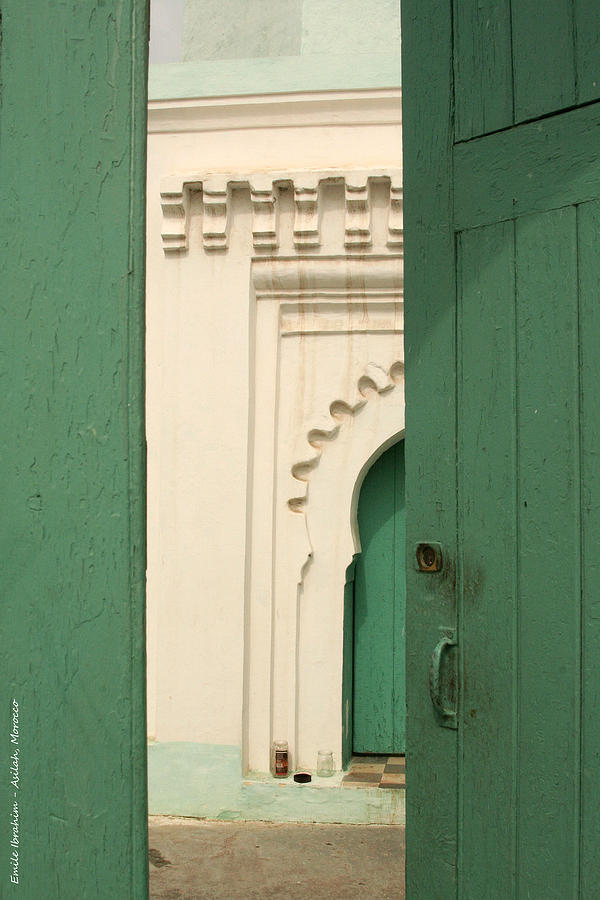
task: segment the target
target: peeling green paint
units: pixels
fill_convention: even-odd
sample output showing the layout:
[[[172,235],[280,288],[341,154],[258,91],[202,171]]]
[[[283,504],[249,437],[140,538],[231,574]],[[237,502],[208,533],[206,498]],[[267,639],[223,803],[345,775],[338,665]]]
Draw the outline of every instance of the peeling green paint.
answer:
[[[143,368],[147,7],[136,0],[91,0],[54,3],[2,0],[0,189],[1,361],[3,514],[0,525],[1,728],[6,776],[13,756],[13,777],[2,779],[0,827],[0,893],[4,898],[13,889],[20,899],[147,898],[144,664],[145,500]]]

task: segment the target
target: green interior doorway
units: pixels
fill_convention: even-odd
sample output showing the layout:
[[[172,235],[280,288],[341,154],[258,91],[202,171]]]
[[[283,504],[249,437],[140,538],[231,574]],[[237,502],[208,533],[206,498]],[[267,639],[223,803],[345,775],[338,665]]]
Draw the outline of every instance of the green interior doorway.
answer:
[[[405,633],[406,594],[404,441],[401,440],[384,452],[368,471],[361,488],[358,506],[358,525],[362,551],[356,558],[354,571],[352,749],[354,753],[391,754],[405,753],[406,746]]]

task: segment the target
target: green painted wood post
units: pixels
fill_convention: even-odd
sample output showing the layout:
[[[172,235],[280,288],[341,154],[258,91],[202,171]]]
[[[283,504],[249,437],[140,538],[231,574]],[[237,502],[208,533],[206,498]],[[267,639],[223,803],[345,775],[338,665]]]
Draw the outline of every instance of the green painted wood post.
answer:
[[[450,227],[452,211],[452,162],[449,154],[452,137],[452,45],[451,4],[445,0],[402,0],[403,133],[405,220],[405,299],[406,417],[405,445],[407,557],[406,663],[407,719],[407,824],[406,835],[407,897],[411,900],[446,900],[456,894],[457,825],[458,803],[457,778],[458,746],[456,729],[441,728],[431,706],[428,675],[432,652],[440,639],[440,627],[456,629],[457,484],[456,479],[456,353],[454,236]],[[447,562],[439,576],[415,570],[415,544],[420,541],[440,541]]]
[[[2,483],[0,656],[2,772],[0,842],[0,895],[39,900],[147,897],[144,648],[145,504],[144,383],[143,364],[144,302],[145,117],[148,10],[146,0],[2,0],[0,147],[0,200]]]

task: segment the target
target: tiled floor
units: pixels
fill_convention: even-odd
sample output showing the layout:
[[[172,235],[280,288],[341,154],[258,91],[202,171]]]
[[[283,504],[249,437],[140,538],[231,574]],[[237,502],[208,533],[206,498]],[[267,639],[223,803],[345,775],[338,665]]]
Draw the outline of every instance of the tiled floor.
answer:
[[[394,756],[389,756],[362,755],[364,756],[353,756],[347,773],[342,780],[342,786],[347,787],[375,787],[404,790],[406,789],[406,764],[404,755]]]

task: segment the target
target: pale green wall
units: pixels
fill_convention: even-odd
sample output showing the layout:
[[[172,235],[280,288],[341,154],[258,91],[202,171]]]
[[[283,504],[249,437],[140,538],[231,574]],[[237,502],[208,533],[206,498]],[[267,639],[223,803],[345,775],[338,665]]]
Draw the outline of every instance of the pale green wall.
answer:
[[[301,0],[246,0],[186,0],[184,5],[182,55],[182,61],[195,61],[211,59],[235,59],[265,57],[292,56],[301,54],[302,18],[303,6]]]
[[[152,11],[155,28],[152,34],[149,99],[271,92],[391,87],[400,85],[400,0],[276,0],[185,0],[179,26],[171,19],[170,35],[165,27],[165,6],[173,0],[152,0]],[[174,61],[152,64],[153,59]],[[176,10],[171,6],[171,18]]]
[[[224,820],[397,825],[405,823],[405,791],[383,790],[376,786],[372,788],[341,787],[342,772],[326,779],[315,776],[310,784],[296,784],[292,777],[277,781],[269,775],[250,774],[243,777],[240,747],[180,742],[148,744],[148,775],[149,811],[151,815],[165,815]]]
[[[302,20],[302,53],[339,54],[343,53],[376,55],[388,52],[400,59],[400,0],[304,0]]]

